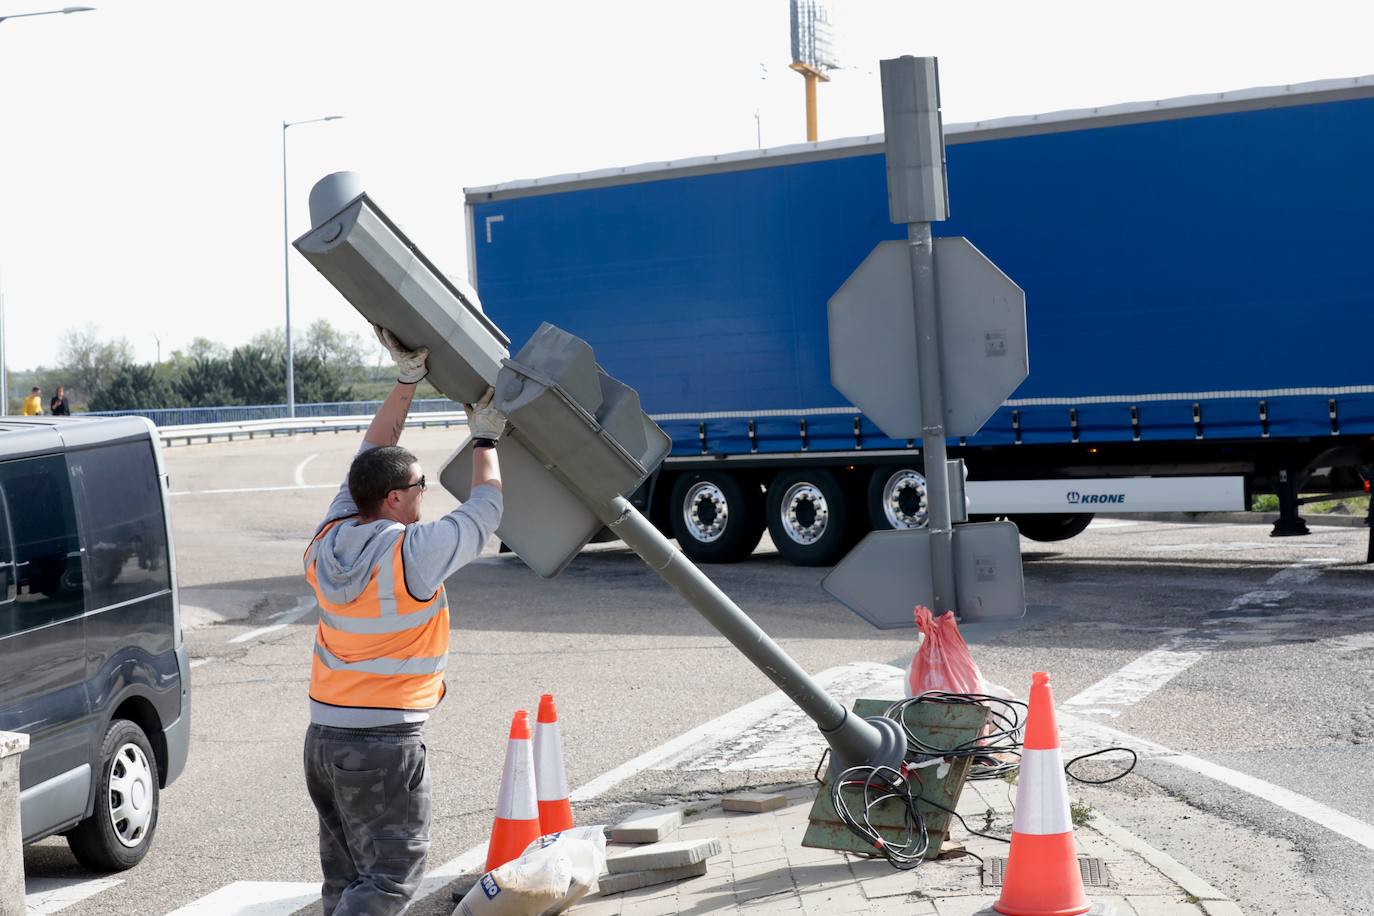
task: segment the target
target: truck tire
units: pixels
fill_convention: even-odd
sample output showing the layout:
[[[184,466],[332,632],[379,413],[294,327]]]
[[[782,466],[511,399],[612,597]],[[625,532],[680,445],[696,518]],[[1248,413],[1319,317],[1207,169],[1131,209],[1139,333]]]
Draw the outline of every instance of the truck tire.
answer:
[[[1065,540],[1075,536],[1087,528],[1094,516],[1090,513],[1078,514],[1024,514],[1008,516],[1009,520],[1015,523],[1020,533],[1024,536],[1035,541],[1048,542]]]
[[[785,559],[798,566],[820,566],[834,564],[851,545],[853,530],[851,504],[836,477],[828,470],[818,468],[782,472],[768,488],[767,511],[767,526],[774,544]]]
[[[758,486],[743,483],[732,474],[717,472],[692,472],[679,475],[673,486],[670,505],[670,526],[682,550],[693,562],[710,563],[736,562],[748,557],[760,541],[765,527],[762,494]]]
[[[888,530],[896,528],[914,528],[926,526],[928,519],[928,508],[925,478],[922,467],[915,465],[878,467],[874,469],[868,483],[866,503],[869,517],[873,530]]]

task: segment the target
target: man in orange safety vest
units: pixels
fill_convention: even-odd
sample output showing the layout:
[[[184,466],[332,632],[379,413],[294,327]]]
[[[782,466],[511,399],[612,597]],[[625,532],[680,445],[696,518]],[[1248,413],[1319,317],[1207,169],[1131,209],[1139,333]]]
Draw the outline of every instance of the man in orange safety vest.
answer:
[[[500,522],[503,505],[500,470],[494,446],[506,427],[506,418],[491,406],[492,390],[468,410],[470,435],[474,440],[470,499],[437,521],[420,522],[426,478],[415,455],[397,445],[418,382],[426,376],[428,349],[407,350],[389,330],[375,329],[398,366],[398,382],[373,419],[346,478],[305,552],[305,574],[320,604],[309,691],[311,717],[304,752],[307,787],[319,817],[324,916],[395,914],[405,908],[419,886],[428,850],[431,813],[430,780],[420,731],[431,710],[443,699],[450,624],[444,579],[478,556]]]

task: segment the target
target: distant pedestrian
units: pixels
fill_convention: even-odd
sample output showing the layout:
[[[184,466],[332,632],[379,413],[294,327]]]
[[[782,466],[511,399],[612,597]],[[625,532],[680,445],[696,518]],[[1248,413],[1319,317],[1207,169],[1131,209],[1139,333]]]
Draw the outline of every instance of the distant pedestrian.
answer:
[[[30,395],[23,401],[22,414],[25,416],[37,416],[43,414],[41,402],[41,390],[37,385],[31,389]]]
[[[65,393],[64,387],[59,385],[56,389],[55,395],[50,402],[50,413],[55,416],[70,416],[70,411],[67,399]]]

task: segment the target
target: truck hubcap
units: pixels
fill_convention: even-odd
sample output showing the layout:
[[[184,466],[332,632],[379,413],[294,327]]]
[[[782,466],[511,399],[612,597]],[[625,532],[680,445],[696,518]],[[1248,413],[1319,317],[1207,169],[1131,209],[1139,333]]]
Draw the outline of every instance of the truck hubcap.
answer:
[[[713,483],[703,481],[695,484],[688,490],[683,508],[684,519],[688,530],[696,540],[705,543],[713,542],[721,537],[728,522],[729,512],[728,504],[721,489]]]
[[[803,482],[792,485],[784,494],[782,501],[782,526],[789,538],[799,544],[806,545],[813,544],[823,536],[827,527],[829,515],[828,505],[825,497],[815,485]]]
[[[882,496],[882,506],[885,517],[890,526],[898,529],[922,527],[927,524],[928,514],[925,477],[913,470],[903,469],[891,475],[885,483]]]

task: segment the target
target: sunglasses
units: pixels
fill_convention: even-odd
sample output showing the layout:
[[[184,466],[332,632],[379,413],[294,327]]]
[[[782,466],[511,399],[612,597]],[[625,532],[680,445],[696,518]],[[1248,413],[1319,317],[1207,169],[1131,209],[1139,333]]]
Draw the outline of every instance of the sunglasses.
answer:
[[[418,487],[422,492],[426,490],[426,479],[423,474],[417,482],[401,486],[390,488],[393,490],[406,490]]]

